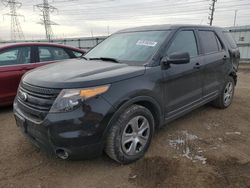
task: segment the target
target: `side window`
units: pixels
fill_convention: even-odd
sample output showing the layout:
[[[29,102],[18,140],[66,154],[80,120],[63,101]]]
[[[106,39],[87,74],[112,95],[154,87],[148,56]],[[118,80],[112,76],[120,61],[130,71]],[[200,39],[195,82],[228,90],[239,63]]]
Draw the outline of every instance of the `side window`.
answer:
[[[227,40],[227,41],[231,47],[231,48],[235,48],[233,49],[237,48],[237,45],[235,41],[230,32],[223,32]]]
[[[69,59],[70,57],[65,51],[63,48],[50,47],[42,46],[40,47],[38,47],[39,53],[40,62],[47,61],[53,61],[58,60]]]
[[[198,50],[195,36],[193,31],[182,31],[180,32],[179,32],[174,40],[170,46],[167,52],[167,55],[169,55],[173,53],[180,52],[188,52],[192,58],[198,55]]]
[[[75,57],[81,57],[81,56],[85,54],[80,52],[74,51],[72,51]]]
[[[39,53],[40,62],[46,61],[50,61],[54,60],[53,57],[52,53],[50,51],[47,47],[38,47]]]
[[[213,31],[199,31],[199,35],[204,49],[204,53],[207,54],[221,51],[222,47],[220,42],[217,37]]]
[[[70,59],[70,57],[67,53],[63,48],[52,48],[52,52],[54,55],[55,60],[57,60]]]
[[[0,66],[16,65],[21,64],[25,64],[30,63],[31,59],[30,60],[31,48],[29,47],[17,47],[19,48],[14,48],[6,50],[2,52],[0,52]]]
[[[216,37],[216,38],[218,46],[218,50],[221,51],[223,48],[221,43],[217,36]]]

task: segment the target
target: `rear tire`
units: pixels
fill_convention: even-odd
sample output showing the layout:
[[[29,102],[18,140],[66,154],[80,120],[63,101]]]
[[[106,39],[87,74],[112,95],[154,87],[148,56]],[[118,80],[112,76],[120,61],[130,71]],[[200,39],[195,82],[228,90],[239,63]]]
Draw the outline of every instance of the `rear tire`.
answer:
[[[119,163],[126,164],[133,162],[143,157],[149,146],[151,141],[154,130],[154,118],[151,112],[146,108],[142,106],[138,105],[133,105],[129,107],[121,114],[116,122],[114,122],[107,137],[105,151],[108,156]]]
[[[229,76],[225,83],[221,92],[218,98],[213,101],[212,104],[214,106],[218,108],[223,109],[228,108],[231,104],[233,99],[234,93],[235,83],[234,79],[230,76]]]

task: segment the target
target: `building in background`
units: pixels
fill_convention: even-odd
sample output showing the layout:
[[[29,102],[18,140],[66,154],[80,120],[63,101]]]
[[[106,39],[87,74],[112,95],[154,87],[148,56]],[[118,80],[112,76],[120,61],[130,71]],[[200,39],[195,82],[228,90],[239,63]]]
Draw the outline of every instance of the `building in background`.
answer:
[[[232,27],[226,28],[229,30],[236,42],[239,47],[240,52],[241,54],[241,58],[243,61],[245,60],[249,62],[250,64],[250,25],[246,26],[242,26]]]

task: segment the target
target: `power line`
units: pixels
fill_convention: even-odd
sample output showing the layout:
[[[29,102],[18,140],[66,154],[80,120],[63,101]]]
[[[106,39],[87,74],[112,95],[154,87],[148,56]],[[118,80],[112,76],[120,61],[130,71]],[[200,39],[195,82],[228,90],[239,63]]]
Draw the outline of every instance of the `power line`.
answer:
[[[133,20],[133,23],[137,23],[137,19],[141,20],[145,20],[152,21],[155,19],[149,19],[153,17],[151,16],[162,16],[162,18],[165,17],[171,19],[171,18],[176,20],[179,16],[183,16],[179,19],[192,20],[196,19],[199,20],[201,19],[201,16],[206,16],[204,15],[208,13],[204,11],[208,9],[199,9],[195,10],[187,10],[180,13],[172,13],[158,12],[157,15],[155,14],[150,14],[150,12],[142,12],[147,15],[132,15],[130,16],[122,14],[119,15],[114,17],[114,15],[110,14],[99,15],[94,17],[89,17],[88,19],[88,13],[84,18],[78,17],[74,18],[73,16],[76,15],[76,16],[80,14],[71,14],[71,19],[69,22],[72,26],[72,23],[80,22],[88,20],[95,20],[102,21],[100,20],[107,21],[114,21],[121,22],[125,21],[128,22]],[[225,13],[230,12],[234,12],[235,9],[227,9],[224,8],[220,9],[216,9],[221,11],[218,12],[217,19],[222,19],[219,17],[223,15],[225,18]],[[196,17],[194,19],[193,17],[187,18],[189,17],[184,18],[185,16],[189,16],[189,15],[193,16],[196,15]],[[247,7],[243,7],[247,9],[244,10],[247,11],[250,9]],[[67,21],[64,21],[64,23],[67,23]],[[241,11],[244,11],[242,8]],[[187,13],[190,12],[191,14]]]
[[[48,0],[43,0],[43,2],[42,4],[38,4],[34,6],[34,7],[39,9],[42,13],[42,17],[41,22],[40,24],[44,25],[45,29],[46,37],[46,39],[50,41],[54,36],[52,28],[52,25],[59,25],[55,23],[56,22],[51,21],[50,17],[50,13],[52,13],[57,10],[55,7],[49,4]]]
[[[114,12],[107,12],[109,13],[101,12],[82,12],[77,12],[77,11],[70,13],[64,13],[64,15],[76,16],[83,15],[84,15],[84,19],[78,17],[75,19],[80,20],[86,20],[99,19],[104,20],[110,18],[113,20],[118,20],[124,18],[128,19],[134,17],[132,18],[137,18],[140,16],[144,17],[142,18],[153,16],[161,16],[159,15],[166,16],[173,16],[174,19],[174,16],[193,16],[199,14],[199,15],[203,14],[207,14],[206,8],[199,9],[195,8],[197,9],[191,8],[193,9],[181,7],[183,9],[176,9],[173,11],[169,10],[171,11],[166,12],[164,8],[163,9],[158,7],[159,8],[155,9],[152,6],[151,9],[145,9],[144,11],[133,13],[132,15],[128,16],[128,11],[120,12],[119,15],[114,16]],[[232,7],[237,7],[235,6],[229,6],[225,7],[215,9],[219,10],[218,14],[233,11],[236,9],[234,8],[229,8]],[[249,6],[248,8],[246,3],[241,9],[240,7],[241,11],[249,11]],[[73,19],[71,16],[71,20]],[[155,10],[156,12],[152,11]]]
[[[22,3],[14,0],[2,0],[3,5],[10,8],[10,12],[3,15],[6,15],[11,17],[11,40],[15,40],[14,41],[18,39],[25,39],[18,17],[23,17],[24,19],[24,16],[20,14],[17,14],[17,9],[21,7],[22,5]]]
[[[78,11],[91,10],[96,12],[97,13],[100,11],[108,11],[106,10],[112,11],[119,10],[117,11],[124,10],[131,10],[135,8],[136,6],[136,11],[146,9],[144,8],[149,8],[149,9],[153,7],[158,8],[164,8],[166,12],[169,8],[177,8],[181,6],[184,7],[197,5],[199,3],[209,2],[204,0],[200,0],[198,1],[188,2],[184,4],[182,3],[178,3],[166,4],[161,2],[163,1],[159,1],[159,3],[149,4],[151,3],[132,3],[124,5],[111,5],[99,6],[101,5],[89,7],[84,4],[86,6],[79,8],[74,8],[76,7],[74,6],[67,6],[67,9],[62,9],[60,10],[65,12],[70,11]],[[70,9],[70,7],[74,7],[73,9]]]
[[[73,5],[67,5],[67,9],[61,9],[61,10],[65,16],[65,14],[70,15],[81,15],[90,16],[91,14],[100,16],[105,17],[106,15],[110,15],[114,17],[115,12],[119,13],[119,15],[115,16],[116,17],[122,14],[122,13],[126,13],[126,14],[131,10],[127,7],[123,6],[107,6],[103,7],[101,6],[93,7],[94,9],[85,6],[82,8],[80,7],[76,9],[77,8],[69,9],[72,7],[76,7]],[[207,2],[204,0],[202,1],[196,1],[190,2],[190,1],[185,4],[185,7],[183,7],[183,3],[174,3],[169,5],[165,5],[168,7],[164,7],[162,3],[162,5],[157,4],[153,4],[149,7],[141,6],[137,3],[138,4],[134,4],[135,5],[139,7],[141,12],[143,9],[143,13],[148,13],[152,15],[159,13],[159,9],[160,10],[168,15],[171,13],[178,13],[179,15],[179,12],[184,13],[186,12],[189,5],[191,9],[191,4],[195,3],[196,6],[199,2]],[[226,10],[223,8],[226,8],[238,6],[242,6],[244,8],[248,8],[245,6],[250,5],[250,4],[238,4],[240,5],[222,6],[223,10]],[[193,12],[188,10],[191,14],[197,10],[196,8]],[[138,14],[139,11],[138,11],[134,13],[132,14],[134,15]],[[235,1],[228,1],[223,1],[226,3]],[[72,2],[72,0],[68,1],[65,0],[65,2]],[[110,11],[105,10],[108,8],[108,9],[112,8],[111,9]],[[154,13],[153,10],[157,11],[157,13]],[[80,1],[76,1],[74,2],[80,3]],[[221,9],[217,6],[217,10]],[[243,0],[239,0],[240,2],[245,1]],[[98,5],[100,1],[97,1],[96,1],[96,3],[98,2]],[[170,8],[173,6],[174,10]],[[53,1],[55,3],[59,1]],[[178,9],[182,7],[182,10]],[[132,4],[130,4],[130,5],[134,5]]]
[[[64,14],[71,15],[81,15],[85,14],[90,15],[90,14],[97,15],[114,15],[114,13],[119,13],[119,15],[123,13],[127,14],[127,13],[131,12],[129,8],[125,7],[118,7],[114,9],[114,7],[107,7],[103,8],[97,7],[99,8],[95,8],[91,9],[90,8],[80,9],[61,9],[61,10]],[[146,10],[150,13],[154,14],[154,11],[157,12],[156,14],[160,11],[167,13],[165,14],[173,13],[177,13],[181,12],[182,13],[189,12],[191,7],[194,12],[198,10],[200,10],[191,5],[187,4],[178,6],[174,5],[170,4],[172,5],[167,6],[167,8],[162,5],[153,5],[149,7],[139,7],[141,8],[136,10],[138,11],[133,13],[133,15],[134,15],[140,12],[143,16]],[[233,5],[217,7],[217,10],[224,10],[229,9],[235,7],[239,7],[240,9],[249,8],[250,3],[246,3],[246,4]],[[205,4],[204,6],[200,6],[200,8],[205,8]]]
[[[237,24],[247,23],[247,15],[250,15],[248,11],[250,4],[249,0],[221,0],[217,2],[214,0],[181,0],[177,1],[161,0],[133,1],[102,0],[47,0],[48,6],[44,6],[44,0],[39,0],[43,2],[40,6],[39,10],[42,12],[42,25],[46,25],[44,20],[48,20],[52,32],[51,26],[57,24],[49,19],[44,18],[46,14],[42,11],[47,7],[53,7],[53,11],[49,10],[49,16],[57,9],[50,5],[56,5],[56,7],[60,9],[61,16],[56,17],[54,18],[61,21],[59,22],[68,26],[76,26],[83,22],[86,24],[86,28],[91,27],[100,27],[103,31],[108,32],[108,25],[113,28],[119,28],[137,25],[148,24],[152,25],[169,22],[170,23],[181,23],[186,22],[199,24],[202,20],[206,19],[208,13],[210,12],[211,24],[225,23],[230,24],[226,19],[227,16],[232,18],[235,10],[240,10],[240,12],[237,16]],[[23,4],[22,9],[24,9],[31,20],[30,21],[36,22],[37,17],[28,14],[31,6],[36,1],[26,0],[22,0]],[[215,10],[211,11],[215,6],[211,6],[216,4],[216,20],[214,14]],[[49,39],[47,36],[47,31],[45,27],[46,37],[50,40],[53,35],[53,31]],[[210,3],[210,11],[207,10]],[[35,8],[38,8],[36,4]]]

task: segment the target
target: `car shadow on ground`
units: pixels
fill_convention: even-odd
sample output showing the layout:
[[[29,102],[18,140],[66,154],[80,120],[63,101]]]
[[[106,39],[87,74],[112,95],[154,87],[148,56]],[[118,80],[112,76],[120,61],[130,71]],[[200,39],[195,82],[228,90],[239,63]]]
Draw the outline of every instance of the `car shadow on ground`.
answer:
[[[2,113],[11,112],[13,108],[12,107],[11,105],[7,106],[0,107],[0,113]]]

